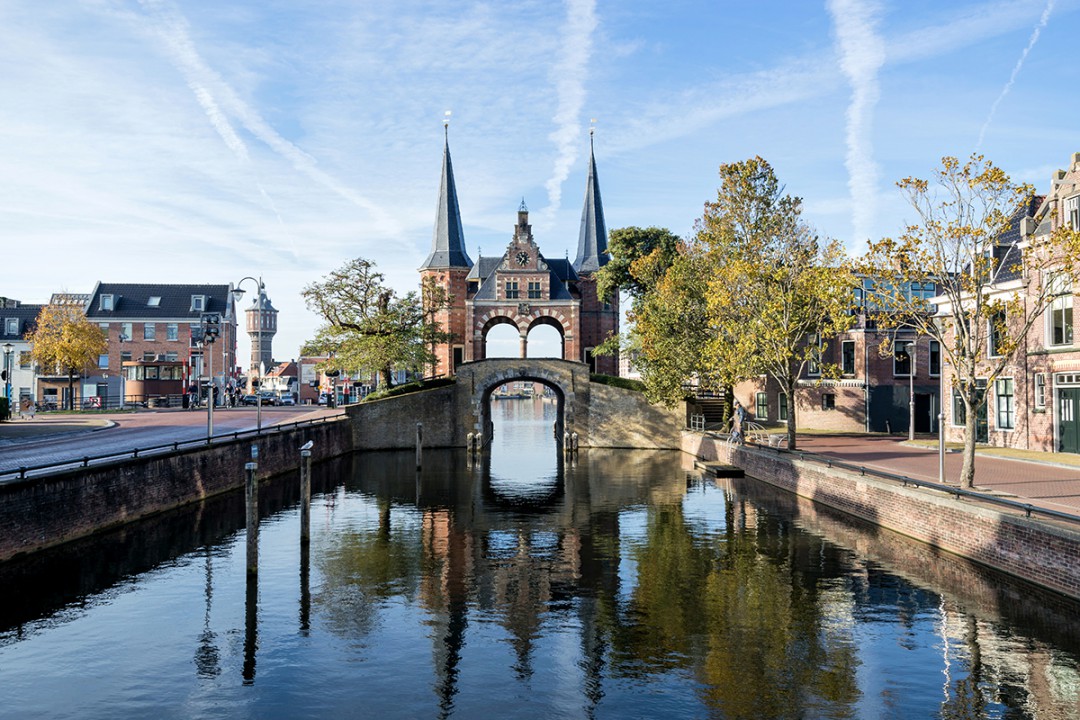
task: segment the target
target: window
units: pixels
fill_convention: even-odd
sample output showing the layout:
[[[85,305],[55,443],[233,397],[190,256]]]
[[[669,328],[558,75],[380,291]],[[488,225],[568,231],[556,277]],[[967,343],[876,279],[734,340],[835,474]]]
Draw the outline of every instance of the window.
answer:
[[[126,362],[130,362],[132,359],[132,355],[131,351],[121,351],[120,356],[121,363]]]
[[[992,313],[988,321],[988,325],[989,357],[1000,357],[1002,354],[1002,345],[1007,337],[1006,332],[1006,315],[1003,310],[999,310]]]
[[[1073,344],[1073,316],[1072,283],[1071,277],[1067,273],[1057,272],[1048,275],[1045,280],[1049,294],[1055,296],[1050,305],[1050,311],[1048,315],[1047,337],[1051,346],[1064,346]]]
[[[929,344],[929,374],[932,376],[940,376],[941,372],[941,347],[939,342],[931,340]]]
[[[1000,378],[995,381],[995,397],[997,417],[997,428],[1005,430],[1014,428],[1015,412],[1014,405],[1013,378]]]
[[[811,347],[808,357],[807,374],[811,376],[817,376],[821,374],[821,341],[819,336],[815,334],[809,337],[809,343]]]
[[[150,307],[160,307],[161,296],[151,296],[148,298],[147,305]]]
[[[835,393],[826,393],[821,396],[822,404],[822,410],[835,410]]]
[[[104,294],[100,296],[99,309],[103,311],[110,311],[114,310],[114,296],[111,294]]]
[[[1036,410],[1045,410],[1046,404],[1046,376],[1043,372],[1034,374],[1033,391],[1033,405]]]
[[[122,341],[129,341],[133,339],[133,327],[131,322],[125,322],[121,324],[121,335],[123,336]]]
[[[144,330],[143,334],[144,340],[149,340],[151,341],[156,339],[156,323],[144,323]]]
[[[171,341],[178,341],[178,323],[168,323],[166,326],[166,340]]]
[[[528,281],[528,299],[541,299],[541,283],[538,281]]]
[[[1065,199],[1064,205],[1066,221],[1071,229],[1076,230],[1080,230],[1080,195]]]
[[[98,365],[97,365],[99,369],[107,369],[109,366],[109,354],[100,354],[98,360]]]
[[[958,389],[953,388],[953,400],[952,425],[961,427],[966,424],[966,407]]]
[[[510,281],[507,281],[505,287],[506,299],[517,299],[519,296],[519,292],[518,281],[514,280]]]
[[[99,327],[107,337],[109,329],[111,324],[107,323],[98,323]]]
[[[4,332],[8,335],[18,335],[18,329],[19,323],[17,318],[6,318],[4,322],[5,328]]]
[[[156,353],[149,351],[143,353],[142,361],[152,361],[156,360]]]
[[[191,311],[203,312],[206,308],[206,296],[202,295],[191,295]]]
[[[843,341],[841,345],[841,359],[842,373],[845,375],[855,375],[855,341]]]
[[[785,422],[788,418],[788,412],[787,395],[781,392],[778,396],[778,419]]]
[[[159,379],[159,366],[147,366],[145,369],[145,377],[147,380],[154,379]]]
[[[178,353],[175,351],[165,352],[165,360],[169,362],[176,362],[178,359]]]
[[[910,376],[912,373],[913,362],[914,358],[909,354],[909,343],[912,341],[904,340],[896,340],[894,343],[894,376]]]
[[[29,351],[19,351],[19,364],[20,368],[25,369],[29,369],[32,364],[32,353]]]
[[[755,396],[755,419],[762,420],[767,419],[768,415],[768,400],[766,392],[757,392]]]

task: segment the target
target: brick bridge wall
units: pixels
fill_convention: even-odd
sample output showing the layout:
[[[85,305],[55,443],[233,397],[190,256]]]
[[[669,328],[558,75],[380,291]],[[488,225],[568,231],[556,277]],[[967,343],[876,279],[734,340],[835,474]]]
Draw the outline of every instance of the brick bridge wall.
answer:
[[[794,456],[748,447],[733,447],[720,440],[697,433],[685,432],[683,436],[683,450],[701,459],[731,463],[744,469],[747,475],[928,544],[933,548],[956,554],[1074,598],[1080,598],[1080,532],[1052,524],[929,490],[908,487],[843,470],[801,460]]]
[[[314,442],[313,457],[315,461],[351,452],[352,439],[350,423],[343,420],[266,433],[256,438],[249,437],[181,451],[169,455],[132,458],[43,477],[0,483],[0,563],[19,554],[40,550],[242,487],[245,481],[244,464],[250,460],[250,445],[259,445],[258,476],[263,479],[299,468],[299,446],[310,440]]]
[[[669,409],[650,405],[641,393],[591,382],[587,364],[557,359],[523,359],[501,358],[464,363],[459,368],[455,385],[347,407],[352,423],[355,449],[407,449],[415,447],[416,423],[423,422],[424,447],[465,447],[468,433],[489,432],[487,410],[491,392],[501,384],[520,380],[540,382],[552,386],[561,397],[565,432],[578,432],[579,447],[650,448],[678,449],[686,417],[685,406]]]

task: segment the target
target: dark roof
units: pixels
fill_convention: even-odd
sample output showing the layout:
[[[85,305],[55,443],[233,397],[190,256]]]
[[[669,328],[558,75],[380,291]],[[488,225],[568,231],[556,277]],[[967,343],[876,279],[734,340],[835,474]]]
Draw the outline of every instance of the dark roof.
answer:
[[[540,254],[540,261],[547,264],[549,269],[549,283],[551,290],[550,300],[570,300],[574,299],[564,283],[568,280],[576,280],[577,276],[569,262],[563,259],[552,261],[547,260]],[[500,256],[495,258],[481,257],[477,264],[481,269],[490,268],[483,276],[478,292],[470,298],[476,300],[493,301],[497,299],[497,284],[495,272],[505,257]],[[470,273],[470,279],[478,279]]]
[[[466,251],[464,237],[449,148],[447,139],[444,145],[444,152],[442,173],[431,252],[419,269],[468,268],[473,264]]]
[[[0,344],[23,340],[29,332],[33,329],[38,315],[45,306],[40,304],[24,304],[17,301],[8,300],[3,307],[0,307],[0,320],[2,324],[0,328]],[[7,333],[9,319],[17,319],[17,332],[13,334]]]
[[[589,273],[597,271],[609,261],[607,250],[607,235],[592,143],[590,138],[590,148],[589,169],[576,258],[573,264],[575,270],[579,273]]]
[[[1021,229],[1024,218],[1033,217],[1043,201],[1043,196],[1032,196],[1016,210],[1009,220],[1009,226],[995,241],[993,253],[1000,269],[997,274],[994,282],[1006,282],[1018,279],[1022,276],[1022,251],[1015,245],[1023,239]]]
[[[471,270],[467,276],[467,280],[481,280],[486,279],[492,275],[502,261],[504,256],[486,257],[480,256],[478,262],[472,266]]]
[[[95,320],[177,318],[199,319],[203,312],[227,313],[231,285],[213,284],[151,284],[99,283],[92,296],[86,311],[87,317]],[[192,310],[192,296],[206,296],[206,307],[202,310]],[[112,295],[114,304],[111,311],[101,309],[101,295]],[[155,306],[150,304],[150,298],[160,298]]]

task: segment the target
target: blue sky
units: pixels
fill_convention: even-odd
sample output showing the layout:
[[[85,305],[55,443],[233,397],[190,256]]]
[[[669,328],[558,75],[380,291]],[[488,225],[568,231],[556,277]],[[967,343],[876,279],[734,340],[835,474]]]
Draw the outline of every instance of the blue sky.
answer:
[[[299,299],[300,288],[352,257],[372,258],[400,291],[416,287],[416,270],[430,248],[441,157],[444,111],[451,110],[450,139],[469,253],[499,254],[510,239],[519,202],[526,198],[539,247],[549,257],[574,254],[585,182],[590,120],[596,118],[596,153],[608,227],[659,225],[688,236],[706,201],[715,198],[718,165],[760,155],[772,163],[788,192],[804,198],[807,219],[824,235],[837,237],[858,253],[867,239],[897,234],[911,216],[894,184],[906,175],[928,176],[944,154],[966,156],[977,149],[1013,176],[1045,192],[1051,173],[1079,150],[1080,64],[1074,62],[1080,0],[925,1],[696,1],[438,2],[278,1],[236,2],[7,0],[0,5],[0,229],[5,255],[0,295],[42,303],[55,291],[90,292],[95,282],[234,282],[247,275],[262,275],[280,315],[275,357],[292,358],[318,322]]]

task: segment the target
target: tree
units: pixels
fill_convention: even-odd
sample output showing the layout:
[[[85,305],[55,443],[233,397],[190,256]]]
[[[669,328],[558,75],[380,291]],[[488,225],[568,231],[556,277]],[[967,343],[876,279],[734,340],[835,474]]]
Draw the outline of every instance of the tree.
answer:
[[[636,300],[656,285],[666,268],[670,266],[679,252],[680,238],[665,228],[652,227],[644,228],[631,227],[612,230],[609,235],[609,261],[597,274],[597,292],[599,297],[609,299],[615,291],[626,291]],[[643,261],[647,256],[651,259]]]
[[[384,387],[392,387],[392,373],[395,367],[418,371],[434,362],[434,356],[430,349],[434,344],[445,340],[445,334],[433,321],[434,313],[431,306],[448,305],[448,297],[434,288],[425,290],[429,304],[426,308],[421,294],[414,291],[401,296],[385,285],[384,276],[375,270],[375,262],[356,257],[329,274],[321,281],[306,286],[301,293],[310,309],[320,315],[326,323],[316,331],[315,338],[305,344],[304,351],[323,354],[335,353],[335,364],[378,372]]]
[[[32,346],[31,354],[34,361],[43,369],[66,373],[68,377],[68,409],[74,409],[73,379],[75,375],[95,365],[100,355],[107,352],[108,345],[106,335],[97,324],[87,319],[80,305],[64,304],[51,304],[44,307],[39,314],[34,328],[27,338]]]
[[[1000,244],[1009,227],[1016,228],[1031,202],[1033,191],[1029,186],[1013,183],[1008,175],[978,154],[962,164],[954,157],[945,157],[933,176],[934,183],[911,176],[897,183],[919,218],[898,239],[886,238],[872,244],[862,262],[862,272],[873,280],[878,324],[887,329],[907,329],[938,342],[955,391],[964,405],[964,453],[960,480],[963,487],[973,488],[977,416],[986,401],[986,391],[1024,348],[1028,331],[1056,297],[1072,292],[1072,279],[1080,268],[1080,233],[1065,226],[1052,233],[1026,237],[1027,249]],[[910,292],[911,283],[922,283],[935,282],[940,311],[933,315],[924,298]],[[992,335],[994,355],[989,355]]]
[[[707,249],[708,268],[707,309],[712,338],[708,348],[711,363],[731,381],[766,375],[774,379],[790,400],[787,424],[788,448],[796,448],[797,407],[795,391],[798,379],[809,362],[818,362],[829,339],[849,328],[854,319],[849,312],[855,280],[848,259],[839,241],[822,239],[801,219],[802,199],[784,194],[772,167],[760,157],[720,166],[721,185],[716,202],[706,204],[703,217],[698,221],[696,241]]]

